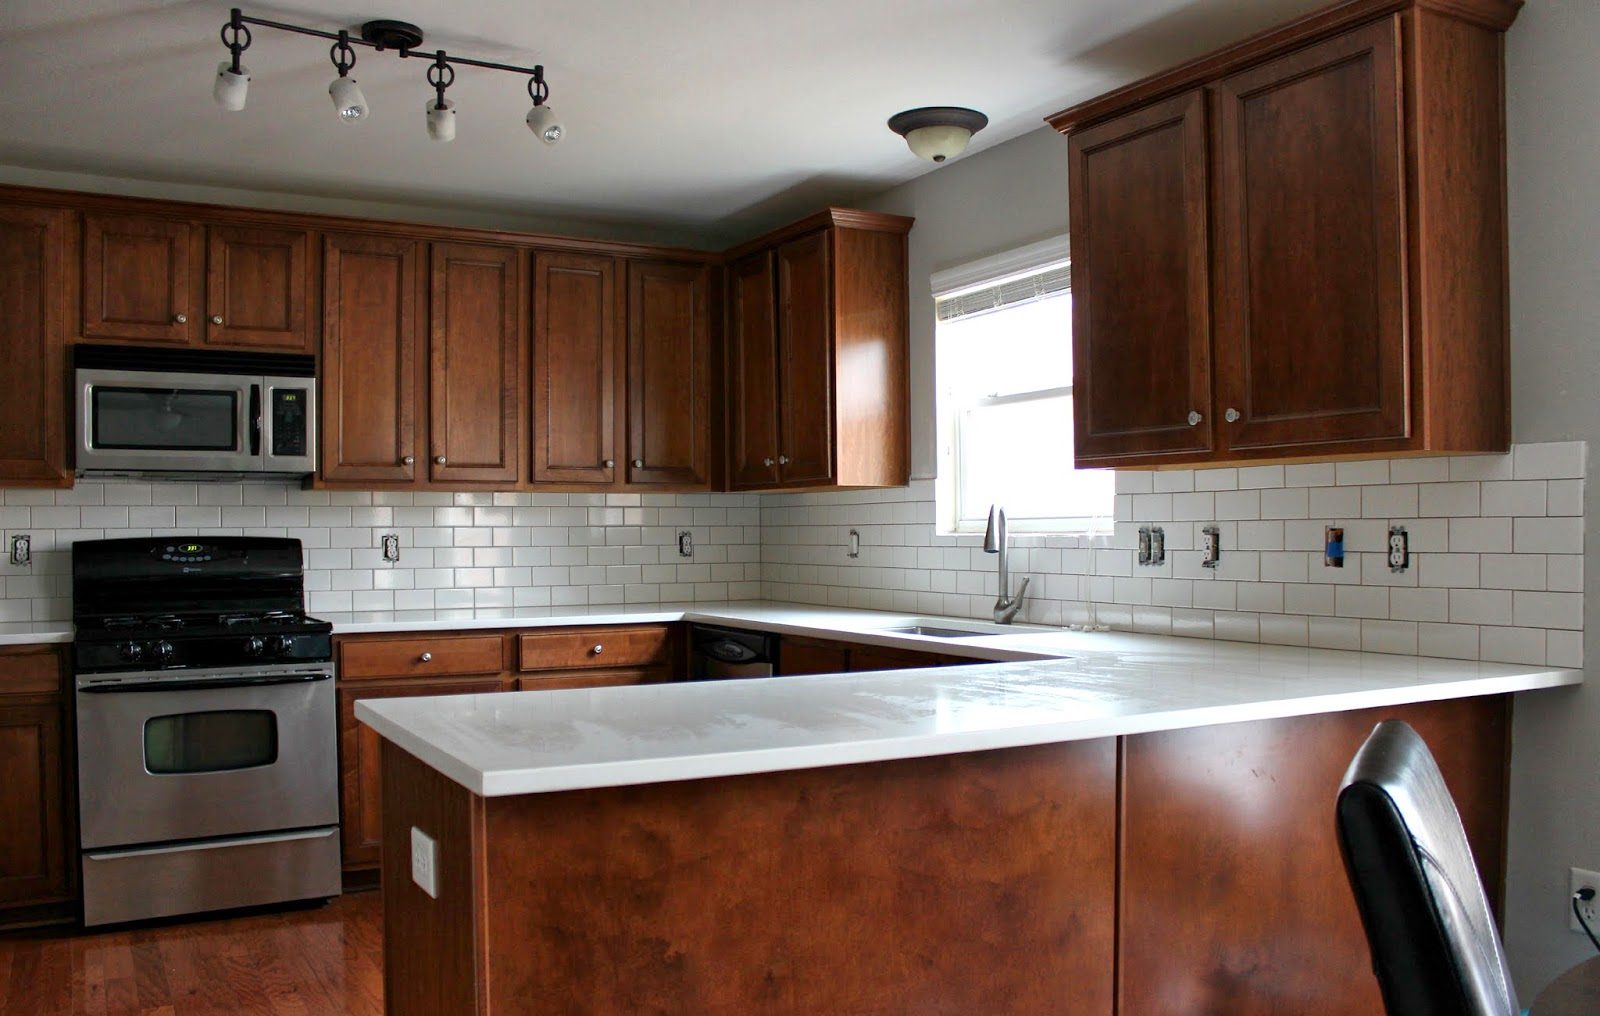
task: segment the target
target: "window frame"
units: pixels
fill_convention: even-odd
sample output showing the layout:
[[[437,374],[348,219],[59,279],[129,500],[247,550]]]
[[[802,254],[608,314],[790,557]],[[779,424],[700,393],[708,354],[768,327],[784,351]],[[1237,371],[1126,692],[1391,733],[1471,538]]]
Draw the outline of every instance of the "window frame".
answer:
[[[986,519],[963,519],[960,492],[961,418],[970,406],[1015,404],[1065,396],[1070,401],[1074,396],[1074,385],[1010,392],[953,405],[948,387],[939,381],[946,355],[938,340],[939,322],[938,302],[980,289],[992,288],[1005,282],[1070,266],[1070,247],[1064,234],[936,273],[930,279],[934,308],[936,461],[935,491],[936,505],[936,532],[940,535],[968,535],[985,531]],[[1107,503],[1105,514],[1089,517],[1023,517],[1008,514],[1008,528],[1015,533],[1075,537],[1104,536],[1113,530],[1113,504]]]

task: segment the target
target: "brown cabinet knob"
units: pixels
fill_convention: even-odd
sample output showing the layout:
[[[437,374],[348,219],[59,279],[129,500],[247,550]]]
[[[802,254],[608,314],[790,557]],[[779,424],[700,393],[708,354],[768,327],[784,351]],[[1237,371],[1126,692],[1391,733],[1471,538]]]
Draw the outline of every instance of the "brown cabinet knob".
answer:
[[[410,466],[414,464],[415,460],[414,456],[410,455],[405,455],[402,460],[402,465]]]
[[[592,649],[592,654],[599,656],[603,651],[603,644],[596,644]]]
[[[187,314],[179,313],[174,315],[173,321],[177,324],[183,324],[187,323]]]
[[[420,656],[420,661],[425,663],[429,662],[433,659],[431,652],[423,652]]]
[[[225,322],[221,315],[213,315],[211,318],[211,323],[215,325],[221,325]]]

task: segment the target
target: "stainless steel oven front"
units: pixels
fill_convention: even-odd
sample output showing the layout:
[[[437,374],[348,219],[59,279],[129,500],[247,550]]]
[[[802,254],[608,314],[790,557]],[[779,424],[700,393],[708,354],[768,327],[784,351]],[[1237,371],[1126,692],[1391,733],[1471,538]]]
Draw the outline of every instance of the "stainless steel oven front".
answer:
[[[338,821],[336,728],[332,663],[257,666],[211,671],[189,670],[80,675],[76,681],[81,838],[85,850],[336,825]]]

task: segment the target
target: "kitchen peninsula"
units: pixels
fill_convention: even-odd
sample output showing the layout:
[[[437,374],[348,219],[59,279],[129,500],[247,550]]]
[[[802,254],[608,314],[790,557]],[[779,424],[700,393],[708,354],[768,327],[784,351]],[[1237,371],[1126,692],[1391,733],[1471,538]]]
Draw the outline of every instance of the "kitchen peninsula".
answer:
[[[386,988],[389,1013],[768,1012],[1110,1013],[1120,1011],[1375,1011],[1378,995],[1332,833],[1331,802],[1347,760],[1379,718],[1406,718],[1430,741],[1455,795],[1487,885],[1502,885],[1511,694],[1581,682],[1578,671],[1056,629],[945,641],[975,663],[936,669],[357,702],[355,716],[382,735]],[[914,620],[887,614],[732,604],[683,614],[682,620],[927,650],[940,640],[888,631]],[[412,878],[418,845],[434,881],[428,893]]]

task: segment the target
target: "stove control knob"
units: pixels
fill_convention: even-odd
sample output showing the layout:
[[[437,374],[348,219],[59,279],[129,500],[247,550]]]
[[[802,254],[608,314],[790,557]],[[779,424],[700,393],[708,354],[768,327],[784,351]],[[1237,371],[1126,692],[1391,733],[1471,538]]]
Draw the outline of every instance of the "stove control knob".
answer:
[[[286,635],[273,636],[270,643],[270,647],[274,655],[282,656],[290,654],[294,646],[292,638]]]
[[[144,647],[138,643],[134,642],[128,642],[119,647],[119,653],[123,660],[130,662],[136,662],[142,659],[144,654]]]
[[[160,641],[153,646],[153,653],[157,661],[163,664],[170,663],[176,653],[174,647],[169,641]]]
[[[245,655],[256,656],[260,656],[264,652],[266,647],[264,638],[258,636],[251,636],[245,641],[244,648]]]

